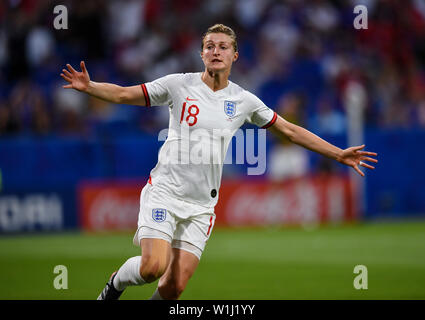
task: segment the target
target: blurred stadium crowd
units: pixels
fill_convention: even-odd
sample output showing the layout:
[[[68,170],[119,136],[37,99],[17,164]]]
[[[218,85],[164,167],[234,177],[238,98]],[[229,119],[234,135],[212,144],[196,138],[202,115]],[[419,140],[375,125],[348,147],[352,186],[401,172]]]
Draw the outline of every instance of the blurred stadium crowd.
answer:
[[[143,133],[154,133],[168,125],[167,108],[155,108],[146,112],[143,108],[113,105],[74,91],[61,89],[64,82],[59,75],[66,62],[78,68],[80,60],[85,60],[91,78],[95,81],[131,85],[153,80],[169,73],[202,71],[203,65],[199,55],[202,34],[213,23],[225,23],[237,32],[240,55],[232,70],[231,80],[258,95],[267,105],[292,121],[305,126],[317,134],[340,134],[346,131],[346,117],[343,104],[343,94],[346,84],[352,80],[362,83],[367,91],[366,126],[373,128],[425,128],[425,1],[367,0],[362,1],[302,0],[275,1],[269,0],[162,0],[57,1],[41,0],[9,0],[0,2],[0,137],[22,135],[94,135],[106,129],[109,133],[131,131]],[[353,27],[354,7],[358,4],[366,4],[368,9],[368,30],[357,30]],[[53,26],[53,8],[59,4],[68,7],[68,29],[56,30]]]

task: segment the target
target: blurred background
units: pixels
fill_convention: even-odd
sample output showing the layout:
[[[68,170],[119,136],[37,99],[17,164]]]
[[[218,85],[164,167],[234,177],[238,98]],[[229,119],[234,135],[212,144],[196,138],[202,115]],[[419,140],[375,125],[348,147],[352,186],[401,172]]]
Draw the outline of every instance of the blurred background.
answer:
[[[390,231],[371,229],[371,234],[384,236],[388,257],[377,264],[395,258],[394,265],[409,261],[413,263],[400,273],[418,275],[404,283],[406,288],[417,288],[397,296],[401,284],[368,296],[374,298],[425,297],[424,253],[425,173],[424,167],[425,145],[425,2],[421,0],[400,1],[392,0],[291,0],[285,1],[263,0],[144,0],[73,1],[27,0],[7,0],[0,3],[0,233],[7,236],[0,238],[3,275],[13,280],[20,264],[7,256],[19,248],[28,253],[24,240],[43,241],[40,237],[27,238],[22,235],[36,232],[90,230],[90,236],[99,231],[132,231],[136,227],[140,192],[157,160],[159,130],[169,127],[167,107],[146,108],[111,104],[72,90],[63,90],[64,80],[58,75],[68,62],[79,70],[79,62],[84,60],[92,80],[127,85],[141,84],[171,73],[204,71],[199,54],[202,34],[214,23],[224,23],[236,31],[240,56],[232,69],[231,80],[255,94],[271,108],[288,120],[304,127],[342,148],[365,143],[367,150],[379,153],[379,163],[374,171],[367,170],[365,179],[358,179],[344,166],[267,134],[267,166],[265,175],[247,176],[248,164],[225,164],[222,187],[217,208],[217,243],[227,235],[226,226],[275,226],[280,229],[263,229],[264,242],[289,229],[285,237],[332,226],[352,234],[353,245],[361,252],[356,236],[358,229],[345,229],[349,223],[362,224],[391,219]],[[66,6],[68,16],[68,29],[54,29],[56,5]],[[357,4],[367,7],[367,29],[355,29],[353,23],[358,14],[352,11]],[[3,298],[58,298],[56,290],[49,294],[5,292]],[[277,287],[271,298],[303,297],[310,289],[288,296]],[[408,236],[414,237],[397,243],[403,256],[394,255],[394,238]],[[63,298],[86,298],[96,295],[88,289]],[[196,280],[192,292],[185,297],[211,297],[196,287]],[[223,296],[242,299],[247,290]],[[316,297],[335,297],[320,288]],[[363,298],[344,291],[343,298]],[[368,257],[384,252],[384,248],[376,248]],[[218,259],[212,243],[211,258]],[[338,250],[333,252],[336,260],[342,253]],[[412,220],[411,228],[402,223]],[[305,255],[298,261],[305,266]],[[265,298],[254,294],[246,298]],[[241,234],[245,242],[252,238]],[[373,247],[368,240],[363,245]],[[100,274],[101,284],[106,274]]]

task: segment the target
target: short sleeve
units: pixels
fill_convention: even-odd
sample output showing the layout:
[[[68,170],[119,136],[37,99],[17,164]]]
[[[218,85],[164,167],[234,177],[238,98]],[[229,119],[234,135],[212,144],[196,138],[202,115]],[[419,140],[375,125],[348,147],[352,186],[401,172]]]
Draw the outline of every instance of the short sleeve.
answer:
[[[276,112],[271,109],[264,104],[259,98],[254,95],[249,93],[248,98],[249,102],[252,106],[252,111],[247,115],[246,121],[257,126],[261,128],[267,128],[271,126],[276,122],[277,116]]]
[[[146,106],[161,106],[170,105],[171,103],[170,87],[177,81],[178,75],[176,74],[172,74],[157,79],[153,81],[141,84],[142,89],[145,97],[146,102]]]

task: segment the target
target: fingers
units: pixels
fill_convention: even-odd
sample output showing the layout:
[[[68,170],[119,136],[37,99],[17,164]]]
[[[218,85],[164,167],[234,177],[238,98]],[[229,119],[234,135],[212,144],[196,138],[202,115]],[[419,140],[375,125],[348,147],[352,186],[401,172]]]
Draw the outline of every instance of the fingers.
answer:
[[[375,169],[375,167],[365,163],[361,161],[360,161],[359,165],[369,169]]]
[[[364,144],[360,146],[352,147],[353,152],[354,151],[357,151],[362,149],[366,146]]]
[[[66,69],[62,69],[63,74],[65,74],[68,78],[72,78],[72,74],[68,71]]]
[[[76,74],[78,72],[69,64],[66,65],[71,72],[72,74]]]
[[[87,69],[86,69],[84,61],[81,61],[80,64],[81,70],[85,73],[87,73]]]
[[[364,173],[359,169],[357,165],[354,165],[353,167],[357,173],[363,177],[364,177]]]
[[[357,153],[361,155],[377,156],[377,153],[373,152],[363,151],[358,151]]]
[[[359,169],[359,166],[370,169],[375,169],[375,167],[366,163],[362,161],[367,161],[375,163],[378,163],[378,160],[367,156],[377,156],[377,153],[373,152],[365,151],[359,151],[365,147],[365,143],[364,145],[357,146],[347,149],[348,152],[346,154],[347,157],[352,157],[355,162],[359,161],[358,166],[357,164],[353,164],[352,166],[355,171],[364,178],[365,174]],[[361,161],[358,160],[360,159]]]
[[[373,158],[367,157],[362,157],[361,160],[367,161],[371,162],[378,163],[378,160]]]
[[[352,147],[351,149],[358,154],[362,155],[377,156],[377,153],[373,152],[363,151],[358,151],[364,148],[365,146],[364,144],[360,146]]]
[[[72,79],[62,73],[59,75],[65,80],[70,83],[72,82]]]
[[[64,85],[63,88],[66,89],[72,89],[72,85],[70,84],[66,85]]]

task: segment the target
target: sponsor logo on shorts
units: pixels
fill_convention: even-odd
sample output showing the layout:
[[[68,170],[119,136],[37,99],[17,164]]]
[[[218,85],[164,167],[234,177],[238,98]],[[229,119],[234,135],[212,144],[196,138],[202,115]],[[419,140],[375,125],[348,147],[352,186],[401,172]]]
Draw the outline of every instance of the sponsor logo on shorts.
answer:
[[[152,217],[154,221],[158,222],[162,222],[166,220],[166,209],[155,208],[157,209],[152,209]]]

